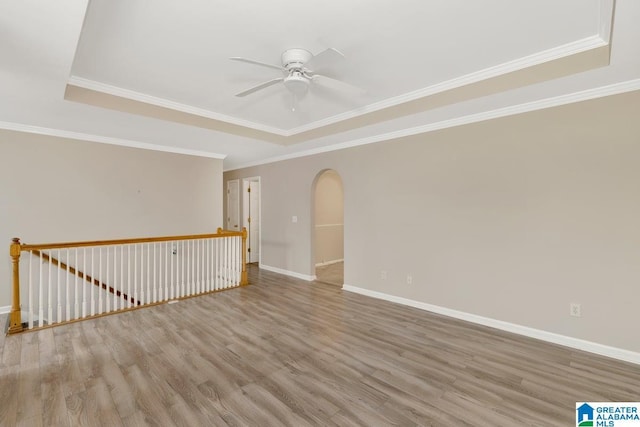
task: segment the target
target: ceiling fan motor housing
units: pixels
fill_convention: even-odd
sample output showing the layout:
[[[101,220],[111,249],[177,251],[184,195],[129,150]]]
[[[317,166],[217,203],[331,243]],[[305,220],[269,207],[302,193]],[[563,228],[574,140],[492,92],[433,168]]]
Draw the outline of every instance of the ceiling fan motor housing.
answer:
[[[284,51],[281,58],[283,67],[288,70],[295,69],[301,69],[307,61],[309,61],[313,56],[310,52],[304,49],[294,48]]]

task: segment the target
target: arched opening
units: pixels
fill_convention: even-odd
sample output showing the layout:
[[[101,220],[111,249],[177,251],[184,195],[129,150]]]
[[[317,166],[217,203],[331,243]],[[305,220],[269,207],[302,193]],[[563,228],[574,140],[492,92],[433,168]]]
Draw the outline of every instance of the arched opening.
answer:
[[[334,285],[342,286],[344,282],[344,192],[341,176],[334,170],[324,170],[316,176],[313,194],[313,246],[312,251],[317,281]]]

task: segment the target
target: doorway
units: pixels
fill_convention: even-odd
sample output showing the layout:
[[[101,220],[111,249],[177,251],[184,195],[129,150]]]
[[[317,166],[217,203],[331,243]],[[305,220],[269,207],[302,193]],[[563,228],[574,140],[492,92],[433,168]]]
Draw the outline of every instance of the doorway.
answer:
[[[344,194],[342,180],[339,174],[334,170],[324,170],[316,176],[313,199],[314,205],[314,254],[315,270],[317,281],[339,286],[344,285]]]
[[[243,207],[243,225],[247,230],[247,263],[260,263],[260,226],[261,222],[260,217],[260,203],[261,199],[260,194],[260,176],[242,179]]]

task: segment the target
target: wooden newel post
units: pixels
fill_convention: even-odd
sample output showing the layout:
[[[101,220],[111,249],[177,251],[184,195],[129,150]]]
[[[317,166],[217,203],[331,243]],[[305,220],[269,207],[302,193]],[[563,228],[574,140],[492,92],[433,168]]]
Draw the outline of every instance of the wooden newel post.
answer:
[[[21,251],[21,246],[19,238],[13,238],[10,248],[10,255],[12,259],[13,276],[12,283],[12,303],[8,333],[15,333],[23,330],[21,318],[20,291],[19,268],[19,262]]]
[[[243,227],[242,232],[242,269],[240,286],[248,285],[248,277],[247,272],[246,265],[247,243],[246,245],[247,237],[247,232],[246,227]]]

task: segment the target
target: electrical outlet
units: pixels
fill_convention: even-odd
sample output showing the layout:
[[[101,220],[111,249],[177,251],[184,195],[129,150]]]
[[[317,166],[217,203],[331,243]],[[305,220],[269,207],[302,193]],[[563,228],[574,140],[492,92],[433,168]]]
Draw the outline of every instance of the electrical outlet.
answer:
[[[380,274],[380,279],[382,280],[386,280],[387,278],[387,272],[386,270],[382,270]]]
[[[570,303],[570,315],[576,317],[581,317],[581,304],[579,303]]]
[[[410,275],[407,275],[407,284],[411,285],[413,281],[412,275],[408,274]]]

